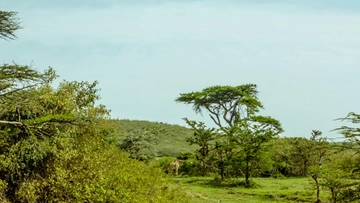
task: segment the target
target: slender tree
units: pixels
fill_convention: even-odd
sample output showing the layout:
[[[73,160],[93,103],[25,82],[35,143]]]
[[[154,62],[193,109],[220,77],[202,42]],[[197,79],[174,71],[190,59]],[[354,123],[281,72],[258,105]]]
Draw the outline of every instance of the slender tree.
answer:
[[[275,138],[279,134],[283,131],[280,122],[270,117],[260,116],[251,116],[241,120],[234,126],[225,130],[229,136],[231,142],[235,143],[238,147],[239,161],[244,163],[243,165],[245,181],[245,185],[249,187],[251,174],[253,170],[256,165],[256,161],[259,156],[261,151],[265,149],[264,144]]]
[[[196,150],[195,155],[196,159],[200,162],[202,170],[201,171],[202,176],[204,176],[205,175],[210,164],[214,161],[214,157],[212,152],[214,149],[214,141],[216,137],[216,135],[215,128],[207,128],[205,124],[202,122],[198,122],[189,120],[186,118],[184,118],[185,122],[189,125],[194,132],[193,136],[188,138],[187,139],[186,141],[191,145],[198,145],[199,149]]]

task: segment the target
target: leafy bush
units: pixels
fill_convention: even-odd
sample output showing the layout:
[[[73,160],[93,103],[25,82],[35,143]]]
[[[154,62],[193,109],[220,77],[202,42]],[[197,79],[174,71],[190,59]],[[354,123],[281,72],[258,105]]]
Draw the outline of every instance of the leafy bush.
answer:
[[[183,160],[193,159],[194,158],[194,154],[189,152],[181,152],[178,156],[177,158]]]
[[[128,133],[124,136],[119,139],[117,143],[117,146],[121,149],[128,152],[130,158],[141,160],[145,161],[155,157],[156,154],[155,145],[157,143],[157,139],[156,135],[160,133],[156,130],[152,130],[138,129]]]
[[[163,157],[158,160],[158,165],[160,169],[164,172],[167,172],[167,168],[170,163],[174,161],[174,158],[170,157]]]
[[[53,168],[46,171],[49,175],[47,179],[34,178],[23,183],[17,193],[17,198],[22,202],[119,202],[124,203],[131,202],[188,202],[186,195],[177,188],[171,186],[169,181],[161,170],[155,165],[150,165],[128,158],[127,154],[121,151],[115,147],[94,137],[87,137],[82,140],[73,141],[74,146],[59,154],[59,159],[55,161]]]

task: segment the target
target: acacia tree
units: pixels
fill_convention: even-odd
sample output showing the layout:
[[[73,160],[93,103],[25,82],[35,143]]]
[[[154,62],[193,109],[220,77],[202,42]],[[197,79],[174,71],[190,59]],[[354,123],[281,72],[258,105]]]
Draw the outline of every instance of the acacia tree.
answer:
[[[360,138],[359,140],[360,133],[360,128],[358,127],[341,126],[341,127],[335,129],[332,131],[336,131],[340,134],[344,136],[350,143],[350,145],[346,147],[348,149],[355,150],[357,154],[359,152]],[[347,201],[355,201],[360,199],[360,185],[358,184],[348,185],[348,187],[346,187],[342,186],[339,192],[340,194],[341,199]],[[346,116],[347,117],[335,119],[337,120],[350,122],[353,124],[359,124],[360,122],[360,114],[357,114],[353,112],[351,112]],[[352,170],[352,173],[359,173],[360,169],[357,167]],[[342,178],[344,175],[340,177]],[[329,186],[327,187],[331,189]]]
[[[234,86],[236,87],[228,86],[214,86],[206,88],[199,92],[184,93],[180,94],[180,97],[176,98],[175,101],[193,105],[193,110],[197,113],[202,114],[203,110],[207,110],[210,117],[218,127],[234,126],[237,120],[244,118],[259,111],[263,107],[261,103],[257,97],[257,86],[254,84],[244,84],[246,85]]]
[[[233,153],[234,148],[239,147],[248,152],[247,161],[245,161],[248,166],[245,173],[246,185],[249,186],[250,168],[249,164],[258,153],[262,147],[262,144],[270,140],[283,131],[279,122],[273,118],[256,115],[263,106],[257,97],[257,86],[254,84],[247,84],[233,87],[231,86],[216,86],[205,88],[200,92],[182,93],[175,101],[193,105],[194,112],[202,114],[203,110],[209,111],[209,116],[220,129],[226,140],[221,143],[229,143],[225,145],[220,144],[217,148],[223,157],[223,152],[227,153],[229,158]],[[230,149],[223,149],[222,146],[231,146]],[[224,166],[225,162],[222,162],[222,169]],[[254,147],[257,149],[249,149]],[[234,143],[238,145],[233,146]]]
[[[16,12],[8,11],[0,11],[0,38],[7,40],[12,40],[16,38],[15,31],[16,31],[21,28],[19,20],[16,16],[17,14]]]
[[[322,132],[318,130],[312,130],[310,139],[313,143],[315,156],[317,160],[317,164],[321,167],[324,161],[324,158],[328,155],[330,146],[329,145],[328,139],[326,137],[322,137]]]
[[[279,134],[284,131],[282,130],[280,122],[270,117],[261,116],[257,116],[253,115],[243,119],[239,120],[236,125],[226,129],[225,130],[229,136],[230,140],[238,146],[237,158],[238,162],[242,162],[244,164],[242,165],[245,181],[245,186],[250,187],[250,179],[252,171],[255,169],[257,161],[262,150],[265,150],[264,144],[275,138]]]
[[[359,138],[360,134],[360,128],[346,126],[342,126],[340,127],[335,129],[332,131],[336,131],[344,136],[344,138],[351,139],[351,141],[354,141],[360,144]],[[360,123],[360,114],[357,114],[353,112],[351,112],[346,116],[347,117],[335,119],[341,121],[346,121],[356,124]]]
[[[324,170],[320,170],[323,164],[325,156],[328,156],[329,144],[326,137],[322,137],[322,132],[318,130],[312,130],[309,145],[310,143],[310,147],[313,154],[315,167],[319,167],[319,169],[315,170],[311,175],[315,183],[317,192],[316,194],[317,200],[316,202],[321,202],[320,197],[320,183],[318,179],[318,177],[323,175],[319,173]],[[326,178],[323,179],[326,180]]]

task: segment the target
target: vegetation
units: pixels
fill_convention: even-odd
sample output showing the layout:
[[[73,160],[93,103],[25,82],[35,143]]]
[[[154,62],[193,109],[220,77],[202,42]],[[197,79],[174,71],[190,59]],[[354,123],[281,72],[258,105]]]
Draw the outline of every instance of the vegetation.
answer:
[[[210,117],[219,128],[218,130],[219,138],[215,142],[211,148],[215,149],[217,156],[216,156],[222,180],[224,180],[226,171],[231,167],[235,169],[233,175],[238,176],[237,169],[244,176],[246,186],[250,186],[250,178],[256,168],[260,152],[266,149],[264,145],[283,131],[280,122],[270,117],[256,115],[263,106],[257,97],[257,86],[253,84],[246,84],[234,87],[228,86],[215,86],[206,88],[200,92],[194,92],[182,94],[175,101],[189,104],[193,104],[193,108],[196,113],[202,113],[203,109],[209,112]],[[188,122],[192,128],[200,132],[210,134],[202,129],[197,130],[196,127],[201,127]],[[205,136],[198,133],[198,137],[203,137]],[[226,176],[231,176],[228,172]],[[211,129],[207,131],[215,131]]]
[[[0,11],[0,38],[7,40],[12,40],[16,38],[15,31],[21,29],[20,23],[18,18],[16,17],[17,13],[16,12],[8,11]]]
[[[118,140],[117,146],[121,149],[128,152],[130,158],[141,160],[148,160],[154,157],[155,157],[156,153],[155,149],[155,145],[158,141],[157,135],[161,132],[159,132],[155,130],[149,131],[151,130],[136,130],[129,133],[122,137]]]

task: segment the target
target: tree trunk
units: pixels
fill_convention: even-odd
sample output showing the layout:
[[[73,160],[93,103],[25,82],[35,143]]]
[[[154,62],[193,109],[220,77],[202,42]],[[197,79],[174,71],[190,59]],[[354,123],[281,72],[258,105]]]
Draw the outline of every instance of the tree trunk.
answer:
[[[220,168],[221,179],[224,180],[225,174],[225,169],[223,161],[220,161],[219,165],[221,166],[219,166]]]
[[[307,173],[308,169],[307,166],[308,168],[307,164],[308,162],[306,159],[303,164],[303,176],[307,176]]]
[[[317,192],[316,194],[317,200],[315,203],[320,203],[321,202],[320,197],[320,187],[317,179],[317,177],[318,179],[317,174],[312,174],[312,176],[311,176],[314,180],[316,184]]]
[[[249,160],[246,160],[245,175],[245,187],[250,187],[250,182],[249,177],[250,179],[250,173]]]
[[[336,197],[337,199],[337,195],[333,187],[330,188],[332,195],[332,203],[336,203],[337,202]]]
[[[202,175],[204,178],[206,170],[206,166],[205,161],[202,161]]]

